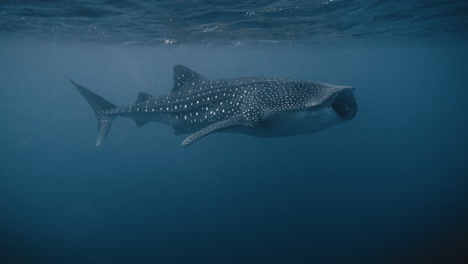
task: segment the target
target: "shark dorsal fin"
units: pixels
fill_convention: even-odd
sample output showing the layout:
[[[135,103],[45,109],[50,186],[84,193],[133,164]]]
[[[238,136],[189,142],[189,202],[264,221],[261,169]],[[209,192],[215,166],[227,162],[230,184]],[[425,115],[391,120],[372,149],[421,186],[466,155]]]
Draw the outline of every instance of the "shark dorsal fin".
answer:
[[[137,96],[136,104],[139,103],[147,101],[147,100],[152,98],[152,96],[148,94],[143,92],[139,92]]]
[[[174,86],[172,90],[172,92],[180,91],[181,90],[185,88],[183,87],[189,87],[194,85],[201,84],[202,82],[207,80],[207,79],[201,76],[201,75],[186,67],[181,65],[175,65],[173,69],[174,73]]]

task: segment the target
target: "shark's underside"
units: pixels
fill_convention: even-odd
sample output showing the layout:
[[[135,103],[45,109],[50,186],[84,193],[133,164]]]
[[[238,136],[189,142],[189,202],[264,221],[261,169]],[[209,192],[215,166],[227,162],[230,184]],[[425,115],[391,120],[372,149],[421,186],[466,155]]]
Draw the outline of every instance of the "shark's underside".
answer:
[[[214,80],[208,80],[197,73],[181,65],[175,65],[174,70],[174,86],[169,94],[155,97],[145,93],[139,93],[135,103],[127,106],[116,106],[82,86],[70,80],[77,89],[86,99],[94,110],[98,120],[98,129],[97,146],[101,145],[111,126],[113,119],[119,116],[131,117],[136,121],[137,127],[152,121],[159,122],[172,126],[176,134],[193,133],[180,144],[185,147],[204,136],[219,130],[248,134],[258,136],[285,136],[317,132],[330,126],[353,118],[357,112],[357,107],[352,88],[348,86],[339,86],[316,82],[262,77]]]

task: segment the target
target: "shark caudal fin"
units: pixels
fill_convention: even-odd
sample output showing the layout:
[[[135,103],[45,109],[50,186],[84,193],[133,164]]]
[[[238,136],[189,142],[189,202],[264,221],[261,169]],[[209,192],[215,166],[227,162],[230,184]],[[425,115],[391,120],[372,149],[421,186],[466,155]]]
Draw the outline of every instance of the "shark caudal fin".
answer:
[[[97,146],[101,145],[109,131],[114,117],[113,117],[106,112],[116,107],[115,105],[109,102],[93,92],[69,79],[69,80],[76,88],[88,102],[94,111],[96,115],[98,123],[98,131],[96,147]]]

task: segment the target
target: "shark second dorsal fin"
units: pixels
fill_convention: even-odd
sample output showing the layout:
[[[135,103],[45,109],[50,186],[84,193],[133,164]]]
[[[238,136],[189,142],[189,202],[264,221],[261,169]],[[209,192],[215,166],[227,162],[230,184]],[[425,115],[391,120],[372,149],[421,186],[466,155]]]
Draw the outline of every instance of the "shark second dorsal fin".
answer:
[[[184,140],[181,144],[182,147],[185,147],[193,143],[203,137],[207,135],[216,131],[232,127],[239,126],[241,125],[240,119],[235,117],[229,119],[221,121],[218,122],[210,125],[194,133]]]
[[[207,79],[201,76],[201,75],[186,67],[181,65],[176,65],[173,67],[174,75],[174,86],[172,90],[172,92],[180,91],[180,90],[185,88],[183,87],[188,87],[202,83],[202,82],[207,80]]]
[[[139,92],[137,96],[136,104],[139,103],[147,101],[147,100],[152,98],[152,96],[148,94],[143,92]]]

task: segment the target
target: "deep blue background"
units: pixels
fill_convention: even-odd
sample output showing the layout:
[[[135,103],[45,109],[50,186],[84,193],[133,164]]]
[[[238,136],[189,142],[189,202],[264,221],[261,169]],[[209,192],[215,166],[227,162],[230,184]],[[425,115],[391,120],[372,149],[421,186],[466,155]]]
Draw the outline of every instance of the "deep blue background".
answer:
[[[68,45],[49,42],[25,42],[11,38],[0,41],[0,252],[3,263],[243,263],[452,263],[466,261],[467,227],[468,124],[467,113],[468,54],[464,43],[360,41],[327,47],[290,44],[235,46],[132,47],[115,45],[80,44]],[[235,134],[215,133],[187,148],[178,147],[184,136],[175,136],[169,127],[153,123],[137,129],[132,119],[116,119],[103,147],[95,148],[96,120],[91,108],[66,79],[68,77],[89,88],[115,104],[133,103],[139,90],[156,95],[168,92],[172,86],[172,68],[173,64],[183,64],[209,78],[260,76],[286,77],[355,86],[360,111],[355,119],[316,134],[284,138],[258,138]]]

